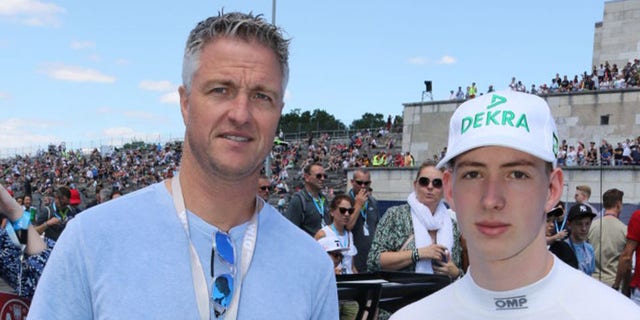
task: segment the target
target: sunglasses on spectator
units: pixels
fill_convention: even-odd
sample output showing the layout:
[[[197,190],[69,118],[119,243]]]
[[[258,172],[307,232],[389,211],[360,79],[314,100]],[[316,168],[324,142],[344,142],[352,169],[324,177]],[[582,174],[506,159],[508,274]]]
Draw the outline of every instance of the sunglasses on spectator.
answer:
[[[328,176],[326,174],[322,173],[319,173],[315,175],[316,179],[327,179]]]
[[[213,281],[211,297],[213,304],[216,317],[223,315],[229,307],[233,295],[234,287],[235,261],[235,255],[232,241],[228,234],[221,232],[216,232],[211,257],[211,276],[214,277],[214,260],[216,256],[224,263],[228,265],[231,272],[219,275]]]
[[[438,189],[442,188],[443,184],[442,179],[437,178],[432,180],[431,180],[427,177],[421,177],[418,179],[418,183],[420,186],[427,187],[428,187],[430,183],[431,183],[433,187]]]
[[[367,186],[371,184],[371,181],[366,181],[354,180],[355,183],[361,186]]]
[[[347,213],[352,214],[354,212],[354,208],[350,208],[338,207],[340,213],[343,214]]]
[[[263,191],[265,191],[270,190],[270,186],[260,186],[259,188]]]

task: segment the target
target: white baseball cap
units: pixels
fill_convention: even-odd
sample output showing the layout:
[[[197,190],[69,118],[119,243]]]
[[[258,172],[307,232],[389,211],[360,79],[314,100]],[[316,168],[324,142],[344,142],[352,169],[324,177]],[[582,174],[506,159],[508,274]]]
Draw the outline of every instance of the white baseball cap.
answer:
[[[326,252],[340,251],[340,252],[348,250],[350,248],[343,247],[340,241],[337,237],[328,235],[324,237],[317,240],[317,241]]]
[[[499,146],[511,148],[530,154],[556,166],[556,157],[558,150],[558,136],[556,126],[548,105],[545,100],[537,96],[514,91],[496,91],[470,100],[460,105],[451,117],[447,151],[445,157],[438,163],[437,167],[442,168],[452,159],[463,153],[479,147],[490,146]]]

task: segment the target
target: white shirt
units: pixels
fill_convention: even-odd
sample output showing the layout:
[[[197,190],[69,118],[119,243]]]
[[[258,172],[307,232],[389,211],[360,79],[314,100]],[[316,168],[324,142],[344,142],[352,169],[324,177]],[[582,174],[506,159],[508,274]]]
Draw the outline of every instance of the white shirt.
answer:
[[[640,308],[626,297],[596,280],[569,266],[554,256],[554,264],[550,272],[542,279],[528,286],[508,291],[492,291],[477,286],[469,272],[461,279],[433,294],[401,309],[391,316],[391,320],[422,319],[460,319],[549,319],[578,320],[627,319],[640,317]],[[513,270],[512,274],[505,275],[505,277],[516,277],[519,270]]]

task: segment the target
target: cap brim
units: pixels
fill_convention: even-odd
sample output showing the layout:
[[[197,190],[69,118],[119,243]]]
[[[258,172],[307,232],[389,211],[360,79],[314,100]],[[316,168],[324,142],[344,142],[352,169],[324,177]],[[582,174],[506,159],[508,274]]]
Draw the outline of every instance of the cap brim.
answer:
[[[547,211],[547,216],[555,216],[557,217],[562,215],[563,213],[563,209],[560,207],[556,207],[554,208],[548,212]]]

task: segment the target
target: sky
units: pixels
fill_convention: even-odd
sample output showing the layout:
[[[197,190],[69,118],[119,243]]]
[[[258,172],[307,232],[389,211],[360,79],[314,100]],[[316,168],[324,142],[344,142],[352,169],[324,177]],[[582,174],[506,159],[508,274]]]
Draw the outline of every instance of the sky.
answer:
[[[324,110],[347,125],[365,114],[402,115],[403,104],[422,101],[425,80],[433,81],[433,100],[447,100],[450,91],[476,83],[482,93],[492,84],[498,90],[506,88],[513,76],[527,85],[549,83],[556,74],[572,76],[591,69],[595,23],[603,20],[604,0],[479,1],[369,0],[337,1],[275,0],[275,22],[292,41],[290,47],[290,79],[285,95],[284,115],[297,108],[303,111]],[[194,0],[121,0],[99,1],[67,0],[0,0],[0,155],[31,152],[61,142],[74,149],[141,140],[162,142],[184,137],[184,126],[179,109],[177,89],[181,82],[182,56],[187,35],[196,23],[221,10],[262,13],[267,21],[273,22],[273,0],[216,1]]]

